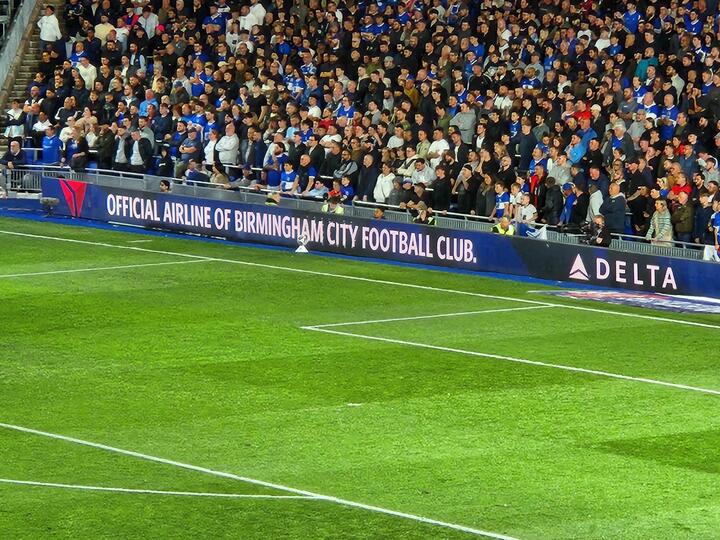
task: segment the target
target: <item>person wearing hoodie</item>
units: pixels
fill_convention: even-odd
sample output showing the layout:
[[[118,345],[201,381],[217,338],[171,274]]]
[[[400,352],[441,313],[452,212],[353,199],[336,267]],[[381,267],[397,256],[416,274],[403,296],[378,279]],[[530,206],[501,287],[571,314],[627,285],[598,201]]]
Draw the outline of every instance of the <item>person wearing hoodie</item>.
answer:
[[[377,180],[373,192],[373,197],[376,202],[381,203],[385,203],[393,188],[393,182],[396,177],[392,170],[392,164],[388,162],[384,162],[381,169],[381,173],[377,176]]]

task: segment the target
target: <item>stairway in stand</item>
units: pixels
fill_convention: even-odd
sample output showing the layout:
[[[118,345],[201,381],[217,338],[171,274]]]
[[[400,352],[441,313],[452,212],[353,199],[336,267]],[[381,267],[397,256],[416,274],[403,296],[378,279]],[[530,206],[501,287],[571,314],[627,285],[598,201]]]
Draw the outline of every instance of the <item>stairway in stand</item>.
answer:
[[[44,13],[44,6],[53,5],[60,24],[61,33],[65,34],[65,28],[63,16],[64,0],[49,0],[43,3],[37,17],[32,20],[33,32],[30,41],[16,53],[23,56],[20,66],[16,71],[14,83],[9,95],[7,103],[0,116],[0,150],[3,154],[7,149],[7,139],[4,134],[5,128],[5,111],[10,108],[13,99],[18,99],[22,103],[29,97],[28,84],[33,80],[36,74],[40,59],[40,40],[37,22]]]

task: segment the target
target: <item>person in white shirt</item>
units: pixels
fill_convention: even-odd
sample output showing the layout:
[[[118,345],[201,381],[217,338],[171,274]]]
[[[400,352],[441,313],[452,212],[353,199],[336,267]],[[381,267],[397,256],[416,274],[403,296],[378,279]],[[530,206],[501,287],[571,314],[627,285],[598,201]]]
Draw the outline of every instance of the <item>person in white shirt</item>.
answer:
[[[250,8],[246,5],[241,6],[241,14],[239,18],[239,22],[240,30],[246,30],[249,32],[251,31],[253,26],[261,24],[262,20],[258,21],[253,13],[251,13]]]
[[[440,127],[433,130],[433,140],[429,148],[427,156],[429,160],[431,168],[434,169],[439,165],[445,151],[450,150],[449,144],[444,138],[444,132]]]
[[[76,69],[77,69],[79,75],[81,76],[85,83],[85,88],[91,89],[94,87],[94,83],[97,77],[97,68],[89,62],[89,58],[84,56],[85,57],[81,57],[80,62]]]
[[[342,137],[337,131],[337,129],[333,123],[328,128],[327,134],[320,139],[319,144],[325,148],[327,154],[330,150],[333,144],[338,144],[342,142]]]
[[[153,13],[151,8],[147,5],[143,10],[142,16],[138,19],[138,23],[145,31],[149,40],[155,36],[156,32],[156,28],[159,24],[159,20],[157,16]]]
[[[101,40],[101,44],[104,46],[107,41],[107,37],[110,32],[116,29],[110,23],[107,15],[103,14],[100,18],[100,23],[95,26],[95,36]]]
[[[403,130],[402,126],[395,126],[393,136],[390,137],[387,144],[387,148],[392,149],[401,147],[405,145],[405,140],[403,134]]]
[[[227,165],[235,165],[237,161],[237,157],[239,148],[239,139],[236,134],[235,125],[231,122],[226,125],[225,131],[225,135],[219,140],[215,146],[215,150],[217,150],[220,163]]]
[[[126,24],[122,17],[117,20],[115,30],[116,38],[119,44],[121,52],[125,52],[127,49],[127,41],[129,34],[129,29]]]
[[[251,0],[250,13],[254,16],[256,21],[259,21],[255,24],[261,25],[263,24],[265,15],[266,14],[266,10],[260,0]]]
[[[537,222],[537,210],[535,206],[530,203],[530,194],[524,192],[521,197],[522,204],[519,209],[519,213],[518,217],[521,222]]]
[[[63,37],[59,28],[59,23],[52,6],[47,6],[45,9],[45,15],[38,20],[37,25],[40,30],[41,49],[44,49],[47,44],[54,44]]]
[[[590,185],[589,190],[590,195],[586,221],[592,222],[595,217],[600,213],[600,208],[603,202],[603,196],[601,192],[596,185]]]
[[[426,185],[430,185],[435,178],[435,173],[433,169],[428,166],[424,158],[417,158],[414,163],[415,169],[411,176],[413,184],[423,183]]]
[[[392,171],[391,164],[387,162],[382,164],[382,171],[380,175],[378,175],[376,184],[373,192],[373,196],[376,202],[381,203],[385,203],[393,188],[393,182],[396,177]]]
[[[206,170],[211,170],[212,164],[216,162],[216,146],[218,142],[219,135],[216,129],[211,129],[208,136],[208,141],[204,148],[204,157],[203,164]]]

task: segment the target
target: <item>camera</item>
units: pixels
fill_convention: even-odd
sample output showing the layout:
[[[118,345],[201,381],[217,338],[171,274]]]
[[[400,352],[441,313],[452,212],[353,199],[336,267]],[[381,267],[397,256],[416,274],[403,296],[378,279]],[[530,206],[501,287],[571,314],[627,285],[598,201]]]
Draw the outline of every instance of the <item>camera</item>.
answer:
[[[598,226],[593,222],[585,222],[580,227],[580,232],[586,235],[578,241],[583,244],[594,245],[596,242],[599,233]]]

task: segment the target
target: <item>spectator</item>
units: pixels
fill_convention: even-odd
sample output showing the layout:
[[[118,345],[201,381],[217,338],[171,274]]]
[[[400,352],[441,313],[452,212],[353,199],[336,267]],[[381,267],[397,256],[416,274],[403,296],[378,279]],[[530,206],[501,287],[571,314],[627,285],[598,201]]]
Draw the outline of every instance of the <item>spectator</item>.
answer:
[[[391,164],[388,162],[384,162],[381,168],[381,172],[378,176],[373,193],[374,200],[378,203],[385,203],[387,200],[393,188],[393,184],[396,177],[392,170]]]
[[[47,5],[44,10],[44,14],[38,21],[37,25],[40,30],[40,49],[44,51],[49,44],[53,48],[55,45],[62,37],[59,26],[59,22],[55,14],[54,7]]]
[[[541,211],[542,217],[541,221],[549,225],[556,225],[558,224],[564,201],[560,186],[556,185],[555,178],[549,177],[545,180],[545,184],[547,191],[544,199],[545,203]]]
[[[42,142],[42,148],[41,163],[48,165],[57,165],[61,162],[62,156],[63,145],[57,134],[56,130],[54,126],[51,126],[46,129]]]
[[[127,168],[130,172],[143,173],[149,169],[152,156],[152,148],[150,142],[145,138],[141,136],[141,132],[137,129],[132,129],[130,138],[125,140],[125,154],[128,158],[128,163]]]
[[[18,167],[21,167],[27,164],[27,159],[24,151],[22,150],[18,141],[11,141],[8,149],[0,160],[0,164],[10,169],[14,169]]]
[[[358,176],[358,187],[355,195],[355,199],[364,202],[375,202],[374,193],[379,176],[379,172],[375,163],[374,157],[370,154],[366,154],[363,158],[363,163]]]
[[[672,212],[671,219],[675,233],[675,238],[680,242],[688,243],[692,241],[692,235],[694,224],[694,210],[691,204],[689,204],[689,197],[686,192],[682,191],[677,195],[677,204]]]
[[[625,230],[626,200],[620,190],[620,186],[616,183],[611,183],[609,189],[609,196],[603,202],[600,208],[599,212],[603,215],[606,226],[611,233],[620,234],[624,234]]]
[[[714,240],[710,230],[709,229],[709,225],[713,212],[712,204],[710,203],[707,191],[699,195],[699,203],[695,210],[694,218],[693,237],[693,241],[698,244],[712,245]]]
[[[650,240],[654,245],[665,247],[672,247],[673,231],[670,214],[665,200],[659,199],[655,203],[655,211],[651,217],[649,229],[646,235],[646,239]]]
[[[63,157],[60,162],[67,164],[74,171],[81,172],[85,169],[89,156],[89,147],[86,138],[78,128],[74,128],[70,137],[65,144]]]
[[[591,185],[588,189],[589,199],[588,210],[587,215],[585,221],[591,222],[596,215],[600,213],[600,208],[603,202],[603,196],[599,189],[596,185]]]

